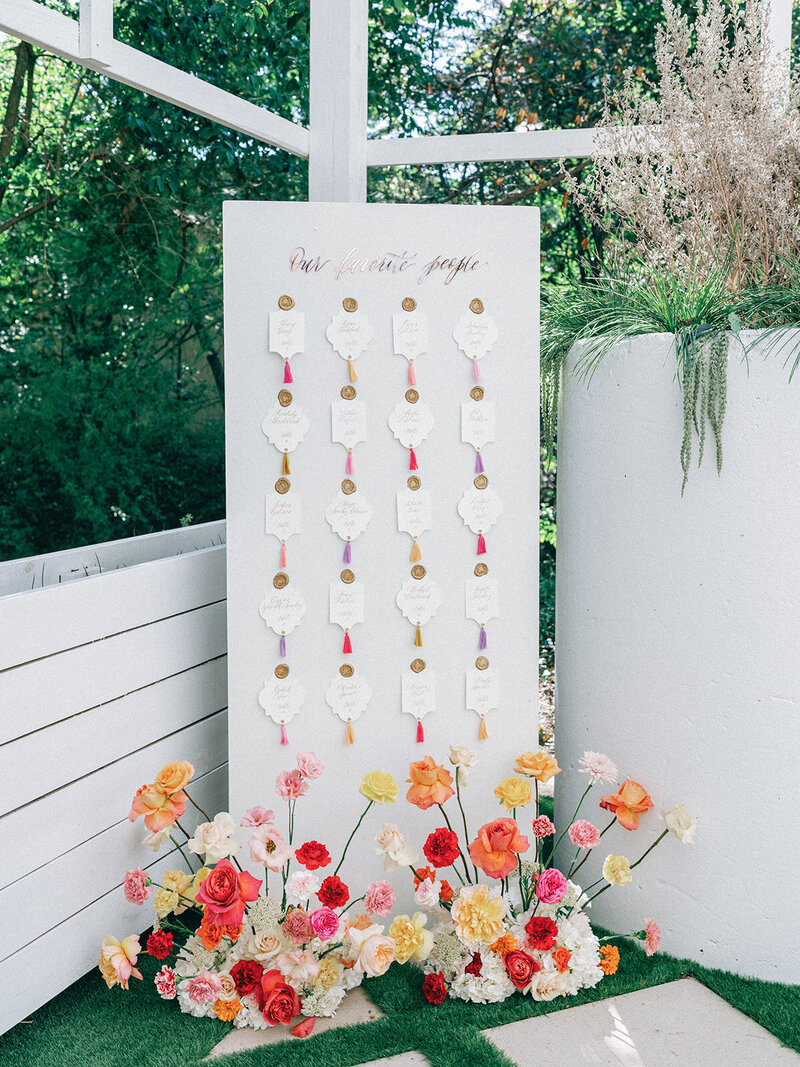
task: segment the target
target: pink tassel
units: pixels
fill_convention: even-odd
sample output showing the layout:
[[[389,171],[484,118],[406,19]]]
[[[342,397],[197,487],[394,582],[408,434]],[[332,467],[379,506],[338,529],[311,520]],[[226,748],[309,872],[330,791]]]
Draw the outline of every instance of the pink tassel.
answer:
[[[289,384],[293,383],[293,377],[291,372],[290,365],[288,360],[285,361],[283,384]]]
[[[351,563],[351,541],[346,541],[343,557],[343,562],[347,564]]]
[[[417,723],[416,740],[417,743],[424,743],[424,731],[422,721],[419,719]]]
[[[286,658],[286,639],[284,635],[281,635],[279,645],[279,652],[281,658]]]
[[[481,375],[479,363],[478,359],[473,359],[473,378],[475,382],[481,381]]]
[[[484,535],[480,532],[478,539],[478,543],[477,554],[480,555],[485,554],[487,550]]]
[[[286,543],[282,542],[281,546],[280,557],[280,567],[284,569],[287,565],[287,550]]]
[[[479,646],[479,650],[487,650],[487,636],[486,631],[484,626],[481,626],[480,633]]]
[[[343,654],[347,654],[352,653],[352,649],[351,640],[348,632],[346,630],[343,645]]]
[[[285,724],[283,724],[281,728],[281,742],[280,740],[281,745],[289,745],[288,737]]]
[[[410,361],[408,368],[408,384],[411,386],[415,386],[417,382],[414,365],[413,361]]]
[[[484,467],[480,451],[478,450],[476,453],[476,458],[475,473],[478,474],[484,473]]]
[[[410,453],[410,457],[409,470],[417,470],[418,468],[417,458],[413,447],[409,449]]]
[[[354,474],[352,455],[352,451],[348,450],[346,465],[346,474]]]

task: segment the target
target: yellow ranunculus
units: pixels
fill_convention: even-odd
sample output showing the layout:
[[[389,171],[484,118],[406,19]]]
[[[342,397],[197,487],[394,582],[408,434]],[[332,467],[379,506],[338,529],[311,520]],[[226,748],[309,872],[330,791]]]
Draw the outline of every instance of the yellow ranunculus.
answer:
[[[420,961],[426,959],[432,946],[432,936],[424,928],[427,921],[427,915],[417,911],[412,918],[407,915],[397,916],[392,923],[389,932],[390,937],[395,941],[395,959],[402,964],[413,958]]]
[[[451,916],[458,937],[469,947],[476,945],[490,945],[505,933],[504,917],[506,913],[506,903],[501,895],[490,896],[489,886],[482,884],[474,886],[469,885],[462,888],[451,910]]]
[[[611,885],[626,885],[630,883],[632,879],[631,867],[627,858],[609,853],[603,865],[602,872],[604,878]]]
[[[359,792],[371,802],[380,803],[395,803],[398,793],[398,785],[390,773],[373,770],[363,777]]]
[[[515,770],[529,778],[534,778],[544,785],[561,771],[555,758],[544,751],[536,752],[527,752],[518,757],[515,762]]]
[[[530,785],[524,778],[513,777],[504,778],[496,788],[493,793],[501,802],[506,811],[510,811],[515,808],[524,806],[532,801],[532,793]]]

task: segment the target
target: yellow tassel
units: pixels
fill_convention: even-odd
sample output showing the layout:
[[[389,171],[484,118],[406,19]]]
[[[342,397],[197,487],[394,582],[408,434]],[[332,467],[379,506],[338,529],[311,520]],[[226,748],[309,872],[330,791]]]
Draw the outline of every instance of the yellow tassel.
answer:
[[[416,536],[413,541],[413,542],[410,558],[410,562],[416,562],[422,559],[422,555],[418,543]]]
[[[288,475],[291,473],[289,464],[288,453],[284,452],[283,458],[282,471],[283,476]]]
[[[353,745],[355,740],[353,731],[352,722],[347,722],[346,741],[346,745]]]
[[[355,382],[358,381],[358,378],[353,360],[349,358],[348,360],[349,368],[349,377],[351,382]]]
[[[416,629],[414,644],[415,647],[422,647],[423,643],[422,640],[421,629],[419,624],[417,624]]]
[[[488,739],[488,732],[486,726],[485,719],[482,715],[480,722],[480,727],[478,736],[480,740]]]

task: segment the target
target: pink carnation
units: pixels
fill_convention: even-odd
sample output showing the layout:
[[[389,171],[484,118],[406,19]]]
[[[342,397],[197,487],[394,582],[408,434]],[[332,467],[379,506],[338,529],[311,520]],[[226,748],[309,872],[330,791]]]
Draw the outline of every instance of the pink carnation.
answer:
[[[651,918],[645,918],[645,952],[649,957],[656,953],[660,944],[661,934],[659,927]]]
[[[243,827],[255,827],[274,823],[275,817],[274,811],[265,808],[261,806],[254,806],[245,812],[240,825]]]
[[[335,936],[339,929],[340,922],[339,918],[332,909],[325,907],[320,907],[310,914],[310,924],[315,936],[324,941],[330,940]]]
[[[302,776],[308,779],[316,779],[322,775],[324,768],[322,763],[313,752],[304,752],[297,755],[297,768]]]
[[[593,824],[586,820],[578,820],[569,827],[568,834],[570,839],[577,847],[589,849],[596,847],[600,842],[601,835],[599,829]]]
[[[307,942],[314,934],[309,919],[308,913],[302,907],[289,910],[281,925],[284,934],[292,943],[301,944]]]
[[[365,908],[370,915],[381,916],[388,916],[395,902],[395,896],[392,885],[387,881],[381,880],[369,885],[365,893]]]
[[[278,775],[276,782],[276,791],[279,797],[287,801],[295,800],[307,792],[308,784],[298,769],[290,771],[285,771]]]
[[[194,1003],[201,1004],[215,1001],[221,991],[222,986],[220,978],[207,970],[186,982],[185,990],[188,996]]]
[[[166,965],[155,975],[154,981],[159,995],[162,999],[169,1000],[175,999],[176,995],[176,973],[174,969]]]
[[[532,828],[534,835],[538,838],[544,838],[555,833],[555,826],[546,815],[542,815],[532,821]]]
[[[549,868],[540,875],[537,881],[535,890],[537,897],[545,904],[556,904],[560,902],[566,893],[568,887],[567,880],[561,872],[553,868]]]
[[[130,902],[139,905],[143,905],[152,892],[152,887],[147,885],[148,876],[145,871],[135,868],[126,872],[123,879],[123,889],[126,899]]]

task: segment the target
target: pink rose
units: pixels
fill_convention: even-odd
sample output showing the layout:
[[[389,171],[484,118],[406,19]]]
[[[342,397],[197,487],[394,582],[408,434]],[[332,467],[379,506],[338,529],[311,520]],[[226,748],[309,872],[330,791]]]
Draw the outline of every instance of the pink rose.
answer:
[[[162,999],[169,1000],[175,999],[176,995],[176,973],[174,969],[166,965],[155,975],[154,981],[159,995]]]
[[[189,980],[186,984],[185,990],[190,1000],[198,1004],[211,1002],[216,1000],[222,988],[220,978],[210,972],[206,971]]]
[[[322,775],[324,768],[322,763],[313,752],[304,752],[297,755],[297,768],[302,776],[308,779],[316,779]]]
[[[580,848],[590,849],[596,847],[600,842],[600,831],[595,825],[586,820],[578,820],[569,827],[568,835],[573,844]]]
[[[567,880],[561,872],[553,868],[544,871],[537,880],[535,891],[537,896],[545,904],[557,904],[562,900],[567,891],[568,885]]]
[[[314,935],[323,941],[331,940],[338,932],[340,923],[339,918],[332,909],[325,907],[321,907],[310,914],[310,922]]]
[[[533,820],[532,825],[532,829],[536,838],[544,838],[555,833],[555,827],[551,820],[545,814]]]
[[[130,902],[139,905],[143,905],[152,892],[152,887],[147,885],[148,876],[145,871],[136,868],[126,872],[123,878],[123,889],[126,899]]]
[[[243,827],[256,827],[273,823],[275,819],[275,812],[260,806],[254,806],[245,812],[240,825]]]
[[[304,794],[308,788],[308,784],[298,769],[290,771],[285,771],[278,775],[276,782],[276,791],[278,796],[286,801],[295,800]]]

